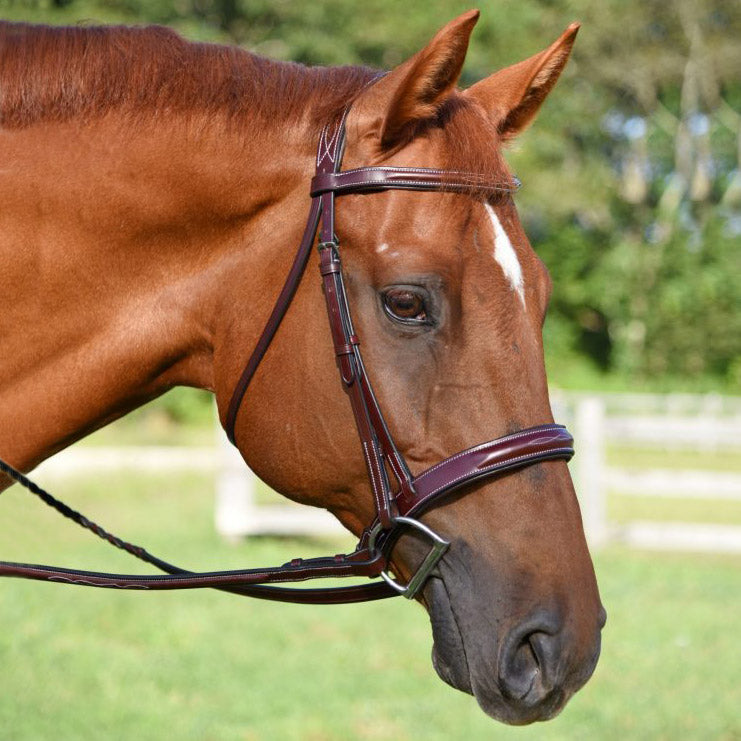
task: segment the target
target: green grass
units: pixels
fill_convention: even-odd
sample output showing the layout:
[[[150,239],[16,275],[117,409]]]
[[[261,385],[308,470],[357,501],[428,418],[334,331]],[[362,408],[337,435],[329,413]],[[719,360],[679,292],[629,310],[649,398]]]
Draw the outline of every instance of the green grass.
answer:
[[[522,729],[505,728],[484,716],[473,699],[445,686],[430,665],[431,634],[426,615],[420,607],[398,599],[366,605],[331,607],[275,605],[208,591],[154,594],[117,592],[11,580],[0,583],[0,740],[11,741],[55,739],[213,739],[218,741],[268,739],[741,739],[741,703],[737,634],[741,603],[741,559],[636,553],[614,548],[597,554],[596,564],[604,602],[610,615],[604,635],[603,655],[594,677],[555,721]],[[334,552],[351,544],[304,539],[254,538],[235,547],[222,542],[212,530],[213,496],[210,476],[147,477],[129,476],[60,481],[55,492],[118,533],[183,566],[203,569],[279,563],[293,556]],[[0,554],[3,558],[126,571],[139,571],[137,563],[61,519],[23,491],[13,488],[0,496]]]

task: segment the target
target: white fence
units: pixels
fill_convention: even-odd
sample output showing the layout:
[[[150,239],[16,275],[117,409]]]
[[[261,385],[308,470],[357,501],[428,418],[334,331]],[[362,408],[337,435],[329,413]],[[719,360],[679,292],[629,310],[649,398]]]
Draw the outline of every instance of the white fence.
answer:
[[[616,540],[635,547],[741,553],[741,527],[724,524],[631,521],[619,525],[608,520],[608,497],[662,497],[676,499],[698,498],[710,502],[741,500],[741,473],[669,468],[648,469],[607,466],[607,447],[641,446],[659,450],[717,452],[737,457],[741,451],[741,398],[733,397],[676,395],[672,396],[555,394],[553,401],[555,418],[565,421],[576,437],[577,453],[571,466],[577,484],[587,536],[593,546]],[[230,539],[258,533],[283,534],[324,534],[345,532],[326,511],[289,504],[259,504],[258,483],[219,429],[215,446],[207,448],[120,448],[78,447],[62,452],[39,467],[41,479],[51,485],[54,476],[87,470],[96,471],[119,469],[212,471],[215,477],[216,504],[214,521],[219,532]]]
[[[682,452],[697,456],[711,452],[738,458],[741,451],[741,399],[719,397],[624,395],[562,395],[554,405],[573,420],[577,451],[572,467],[580,497],[586,533],[591,543],[600,545],[608,541],[618,541],[640,548],[741,553],[741,527],[720,523],[689,523],[666,521],[631,521],[619,525],[610,522],[607,513],[607,497],[652,497],[706,500],[710,509],[712,502],[735,500],[741,502],[741,473],[685,468],[620,468],[608,466],[606,462],[606,448],[644,447],[651,450]]]
[[[217,433],[220,467],[217,473],[215,521],[217,531],[229,539],[258,534],[338,534],[346,532],[335,518],[325,510],[288,503],[268,505],[258,503],[258,482],[255,476],[247,469],[241,456],[219,428]]]

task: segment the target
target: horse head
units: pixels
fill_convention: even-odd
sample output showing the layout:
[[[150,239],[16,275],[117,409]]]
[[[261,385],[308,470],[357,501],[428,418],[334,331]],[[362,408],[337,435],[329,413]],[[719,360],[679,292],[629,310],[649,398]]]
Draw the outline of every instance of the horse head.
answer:
[[[342,246],[345,280],[368,371],[389,428],[413,475],[478,442],[552,421],[543,360],[542,326],[552,286],[546,269],[529,244],[510,194],[394,191],[343,196],[337,207],[336,233]],[[597,662],[604,617],[570,474],[564,461],[547,461],[511,474],[468,485],[425,513],[421,519],[450,541],[449,549],[417,598],[429,612],[434,638],[433,663],[442,680],[474,695],[485,712],[509,723],[522,723],[552,717],[590,676]],[[411,166],[483,173],[491,180],[511,181],[500,147],[529,124],[565,66],[579,26],[572,25],[545,51],[496,73],[462,92],[455,88],[478,12],[469,12],[447,25],[416,55],[358,93],[349,112],[344,166]],[[277,490],[301,502],[326,507],[357,535],[374,520],[375,507],[349,407],[337,376],[319,280],[306,279],[256,378],[235,426],[235,441],[252,468]],[[395,574],[407,578],[425,556],[425,544],[411,532],[400,538],[391,556]],[[217,374],[216,392],[223,415],[235,382],[235,364],[230,359]]]
[[[87,433],[179,384],[214,389],[225,422],[247,349],[254,344],[286,267],[288,247],[300,238],[319,129],[351,102],[343,167],[420,167],[472,173],[488,184],[512,184],[500,147],[529,124],[566,62],[578,27],[572,26],[546,50],[461,92],[456,86],[477,12],[467,13],[443,28],[423,50],[382,78],[364,69],[313,70],[264,60],[245,51],[185,42],[165,29],[18,28],[1,23],[2,95],[0,249],[9,296],[0,324],[5,354],[0,368],[0,454],[24,471]],[[335,230],[341,245],[347,291],[370,379],[389,431],[413,476],[482,442],[551,422],[540,334],[551,288],[547,272],[527,241],[507,186],[475,192],[389,191],[346,195],[337,201]],[[502,476],[478,479],[437,500],[420,518],[450,544],[417,598],[429,611],[434,638],[433,663],[444,681],[475,696],[487,714],[514,724],[553,716],[594,671],[604,617],[573,487],[564,460],[545,460]],[[347,398],[337,372],[320,280],[304,280],[240,407],[232,435],[247,463],[273,488],[302,503],[325,507],[358,536],[375,520],[377,507]],[[404,582],[426,558],[428,543],[411,529],[397,540],[390,555],[393,573]]]

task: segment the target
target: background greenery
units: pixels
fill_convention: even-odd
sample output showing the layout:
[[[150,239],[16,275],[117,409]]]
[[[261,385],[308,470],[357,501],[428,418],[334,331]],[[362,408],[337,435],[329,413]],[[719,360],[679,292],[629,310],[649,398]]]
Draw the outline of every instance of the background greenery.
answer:
[[[554,274],[555,292],[545,332],[550,378],[560,386],[740,391],[741,382],[741,260],[738,255],[741,238],[741,4],[734,0],[502,0],[483,6],[462,80],[465,85],[542,49],[574,18],[584,22],[571,64],[532,130],[524,135],[510,153],[510,160],[526,184],[519,197],[522,216],[532,241]],[[10,19],[60,23],[86,22],[165,23],[191,38],[236,43],[268,56],[311,64],[363,64],[389,68],[413,53],[445,22],[470,6],[473,0],[389,0],[292,2],[281,0],[0,0],[0,15]]]

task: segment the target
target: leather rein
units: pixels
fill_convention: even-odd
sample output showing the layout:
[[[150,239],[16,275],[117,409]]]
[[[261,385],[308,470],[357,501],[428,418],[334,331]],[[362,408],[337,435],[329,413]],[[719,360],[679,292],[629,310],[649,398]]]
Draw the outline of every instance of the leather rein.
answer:
[[[271,314],[235,388],[226,413],[224,427],[231,442],[235,444],[235,424],[245,392],[291,303],[307,265],[318,233],[319,262],[331,334],[342,385],[349,398],[364,455],[377,513],[375,520],[365,529],[353,553],[310,559],[294,559],[278,567],[198,573],[177,567],[111,534],[54,497],[1,459],[0,470],[64,515],[119,548],[160,569],[167,575],[124,575],[21,563],[0,561],[0,575],[110,588],[149,590],[211,588],[257,598],[299,603],[330,604],[367,601],[401,595],[412,599],[423,586],[450,544],[418,519],[419,515],[446,495],[472,481],[501,474],[550,459],[570,459],[573,455],[573,438],[562,425],[552,424],[539,425],[465,449],[414,477],[393,440],[375,396],[361,356],[359,340],[353,328],[341,265],[339,244],[334,231],[335,198],[350,193],[373,193],[393,189],[463,193],[514,192],[518,183],[497,184],[477,174],[426,168],[366,167],[345,171],[340,170],[344,145],[346,112],[332,124],[325,126],[320,137],[307,224],[297,254]],[[406,584],[401,584],[389,573],[391,549],[399,537],[413,529],[430,541],[429,553]],[[318,578],[355,577],[383,577],[378,582],[321,588],[290,588],[275,585]]]

